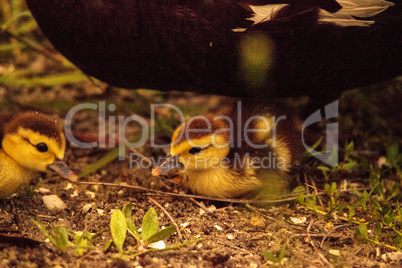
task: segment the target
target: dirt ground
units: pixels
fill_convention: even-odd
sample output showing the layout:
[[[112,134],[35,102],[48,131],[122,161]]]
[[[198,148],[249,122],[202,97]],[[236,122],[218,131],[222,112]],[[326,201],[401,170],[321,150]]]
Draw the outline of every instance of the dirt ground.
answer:
[[[22,190],[11,197],[0,201],[0,233],[15,237],[0,241],[0,267],[201,267],[252,267],[271,266],[296,267],[396,267],[400,265],[398,258],[392,257],[395,252],[380,246],[376,247],[356,239],[354,235],[357,226],[334,218],[328,218],[313,213],[293,201],[271,204],[243,204],[196,199],[207,207],[216,208],[211,212],[206,212],[190,198],[171,196],[122,187],[95,185],[74,185],[49,172],[38,174],[32,179],[30,193]],[[22,89],[21,95],[13,95],[12,88],[1,88],[3,103],[1,110],[3,117],[27,109],[39,110],[59,119],[61,125],[68,110],[62,110],[51,104],[61,101],[70,106],[88,100],[93,104],[105,100],[118,106],[117,114],[130,115],[130,107],[135,107],[140,115],[149,118],[150,113],[145,107],[154,102],[167,102],[189,110],[191,115],[207,110],[214,111],[226,103],[227,99],[213,96],[199,96],[192,94],[173,93],[166,95],[147,91],[139,93],[119,89],[95,90],[90,82],[50,89]],[[149,208],[154,207],[160,217],[160,227],[173,224],[167,215],[151,202],[150,197],[162,205],[181,229],[183,237],[181,242],[175,232],[165,243],[170,246],[197,238],[204,240],[177,249],[160,252],[152,252],[128,261],[115,258],[116,248],[112,246],[104,252],[105,243],[111,238],[109,227],[111,213],[129,203],[133,203],[133,222],[140,227],[142,218]],[[364,127],[364,108],[356,104],[356,96],[352,94],[340,100],[342,119],[341,139],[355,139],[360,150],[372,148],[381,156],[381,145],[385,139],[400,140],[400,125],[392,121],[382,130],[388,132],[382,137],[373,137]],[[167,180],[151,177],[150,169],[130,168],[130,160],[123,161],[115,160],[83,178],[84,182],[121,183],[144,187],[164,192],[177,192],[177,187]],[[94,246],[79,257],[75,256],[72,249],[60,254],[31,220],[39,221],[49,232],[55,226],[64,226],[70,231],[86,231],[96,233],[106,228],[102,235],[94,241]],[[82,149],[69,144],[66,155],[66,159],[71,169],[78,173],[105,155],[109,149]],[[90,140],[98,137],[98,111],[85,110],[74,117],[73,131]],[[66,205],[65,209],[51,211],[43,204],[43,195],[56,194]],[[264,258],[262,251],[268,251],[278,256],[282,245],[286,245],[285,256],[278,264]],[[166,154],[163,150],[152,150],[148,143],[137,150],[146,156]],[[400,83],[392,82],[393,92],[383,100],[401,97]],[[137,125],[129,125],[126,132],[127,137],[135,136],[139,129]],[[302,181],[298,172],[293,172],[291,178],[293,187]],[[127,249],[135,247],[134,239],[128,237],[123,247]],[[158,141],[169,141],[169,134],[156,135]],[[164,109],[158,111],[159,115],[168,119],[168,115]],[[347,122],[351,116],[356,120],[352,128]],[[317,187],[323,187],[322,178],[317,180]],[[377,108],[375,112],[381,115],[383,108]],[[398,109],[394,104],[385,109]],[[355,178],[354,183],[365,184]],[[397,120],[392,112],[390,119]]]
[[[80,181],[94,184],[73,184],[50,172],[35,174],[28,190],[22,189],[12,196],[0,201],[0,267],[259,267],[268,266],[291,267],[401,267],[401,253],[383,245],[393,245],[394,235],[384,227],[381,245],[375,246],[357,239],[355,235],[358,225],[341,219],[341,215],[325,216],[317,214],[298,204],[293,196],[284,202],[263,204],[216,201],[200,198],[192,199],[184,195],[183,190],[170,180],[151,177],[151,168],[140,168],[130,165],[130,151],[126,151],[125,161],[116,160],[99,165],[97,169],[84,176]],[[232,100],[221,97],[172,92],[163,94],[155,91],[132,91],[108,87],[102,83],[77,78],[69,73],[77,70],[67,65],[61,66],[60,55],[54,52],[36,27],[32,27],[32,34],[47,50],[46,56],[22,42],[12,49],[4,48],[7,53],[0,55],[0,125],[16,113],[27,110],[40,111],[56,119],[62,127],[69,112],[80,105],[93,104],[95,108],[85,108],[75,113],[71,125],[75,137],[86,142],[99,141],[99,107],[104,105],[108,119],[105,126],[108,131],[113,124],[118,129],[119,116],[126,118],[134,114],[142,117],[149,126],[153,112],[151,104],[166,103],[178,106],[186,118],[208,112],[215,112],[226,108]],[[373,164],[387,154],[387,148],[393,143],[402,145],[401,105],[402,101],[402,79],[396,80],[387,83],[344,93],[339,102],[339,137],[341,149],[344,153],[345,142],[354,141],[356,152],[367,157]],[[160,228],[177,223],[182,234],[182,240],[176,232],[165,241],[167,247],[195,239],[202,239],[183,247],[160,252],[152,252],[127,260],[116,257],[117,249],[113,244],[105,251],[105,245],[112,237],[110,229],[110,219],[113,212],[129,203],[133,203],[132,220],[138,228],[141,224],[142,218],[149,208],[155,208],[160,218]],[[105,230],[81,256],[76,256],[71,248],[62,253],[50,243],[32,220],[36,220],[51,233],[53,227],[65,226],[70,233],[70,242],[73,232],[87,231],[94,234]],[[71,169],[79,175],[112,151],[107,148],[82,149],[69,142],[66,154],[66,160]],[[329,182],[316,166],[301,163],[289,175],[289,191],[305,182],[314,183],[318,189],[324,189],[324,184]],[[171,135],[180,122],[178,116],[166,108],[157,108],[154,115],[158,118],[154,126],[156,143],[169,143]],[[346,189],[368,187],[368,173],[344,173],[335,180],[339,185],[344,184]],[[285,100],[282,110],[291,111],[301,121],[307,98]],[[166,150],[153,148],[150,139],[135,151],[147,157],[160,157],[168,154]],[[43,200],[50,195],[56,195],[65,203],[65,209],[53,210],[46,207]],[[137,140],[141,132],[140,124],[128,123],[124,134],[128,141]],[[313,142],[324,134],[325,125],[319,125],[312,128],[310,140]],[[284,245],[284,257],[276,262],[264,256],[263,251],[269,252],[278,257]],[[134,240],[129,234],[122,248],[128,250],[137,247]],[[1,35],[0,41],[11,47],[17,42],[8,35]],[[355,201],[349,190],[340,195],[345,201]],[[154,192],[124,187],[125,184],[155,190]],[[150,200],[156,200],[166,211],[163,211]],[[68,74],[59,78],[60,83],[51,75]],[[401,199],[397,197],[392,200],[392,207]],[[75,82],[65,83],[67,77],[72,78]],[[323,194],[323,203],[330,199]],[[177,196],[163,194],[176,192]]]

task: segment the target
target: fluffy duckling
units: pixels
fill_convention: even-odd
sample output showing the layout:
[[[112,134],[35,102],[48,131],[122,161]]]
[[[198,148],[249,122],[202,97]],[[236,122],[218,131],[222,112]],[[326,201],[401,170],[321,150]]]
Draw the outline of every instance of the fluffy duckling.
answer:
[[[268,195],[283,193],[287,185],[286,174],[292,164],[292,147],[287,137],[278,132],[278,124],[272,116],[265,110],[259,113],[251,112],[244,108],[241,113],[233,110],[229,115],[211,116],[196,116],[176,129],[172,137],[170,155],[161,165],[153,169],[152,176],[166,175],[176,169],[181,176],[182,184],[194,193],[206,196],[227,198],[252,197],[263,198]]]
[[[31,176],[34,171],[45,171],[49,169],[56,171],[62,177],[75,181],[77,177],[68,167],[63,160],[66,147],[65,137],[62,131],[55,121],[42,114],[35,112],[25,112],[18,115],[5,125],[2,142],[2,147],[0,150],[0,198],[4,198],[9,196],[15,192],[22,186],[28,184]]]

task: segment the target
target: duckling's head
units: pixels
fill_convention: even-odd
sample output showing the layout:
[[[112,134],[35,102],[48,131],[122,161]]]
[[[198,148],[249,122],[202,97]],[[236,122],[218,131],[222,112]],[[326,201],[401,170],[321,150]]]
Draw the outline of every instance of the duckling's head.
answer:
[[[4,135],[2,143],[2,149],[21,166],[31,170],[44,171],[49,168],[55,171],[65,178],[73,179],[75,174],[69,170],[63,160],[65,152],[66,146],[65,136],[55,120],[52,120],[45,115],[35,112],[24,112],[15,117],[5,126]]]
[[[227,156],[230,150],[230,130],[228,127],[227,123],[223,118],[218,116],[213,118],[209,116],[196,116],[176,129],[172,137],[170,156],[162,165],[153,170],[153,175],[163,175],[174,169],[179,169],[183,171],[192,170],[192,171],[209,169],[221,164],[221,160]]]

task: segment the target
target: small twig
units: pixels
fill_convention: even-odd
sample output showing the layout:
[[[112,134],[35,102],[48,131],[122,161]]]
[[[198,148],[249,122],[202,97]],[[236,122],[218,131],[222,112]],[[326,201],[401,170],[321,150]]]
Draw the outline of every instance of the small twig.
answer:
[[[320,244],[320,248],[324,248],[323,247],[324,242],[329,235],[334,231],[337,229],[348,226],[350,226],[350,224],[343,224],[345,225],[340,225],[333,228],[324,236]]]
[[[319,250],[314,244],[313,240],[311,238],[310,234],[310,230],[314,222],[313,218],[310,222],[308,227],[306,231],[308,239],[309,239],[309,243],[310,243],[314,250],[319,256],[323,262],[327,264],[329,267],[333,267],[333,265],[323,256]]]
[[[217,242],[217,244],[218,244],[232,248],[238,250],[243,251],[249,254],[251,254],[253,253],[248,250],[232,245],[226,244],[221,242]]]
[[[101,182],[80,181],[75,184],[88,185],[97,185],[115,187],[136,189],[141,191],[148,192],[147,195],[152,195],[170,196],[199,199],[215,201],[241,204],[245,204],[249,203],[254,204],[266,204],[275,203],[290,202],[296,200],[297,196],[281,199],[260,200],[240,199],[235,199],[217,198],[197,195],[189,194],[185,194],[165,192],[151,189],[139,186],[130,185],[113,183]],[[366,190],[370,188],[361,188],[355,190]],[[341,190],[341,192],[350,192],[350,190]],[[322,195],[328,194],[326,192],[324,193],[318,193]]]
[[[317,199],[320,204],[321,207],[324,207],[323,201],[322,200],[320,196],[321,195],[317,195],[318,193],[316,189],[317,189],[315,182],[311,177],[310,180],[311,184],[316,188],[313,188],[315,192]]]
[[[156,201],[150,197],[149,196],[149,200],[161,209],[169,219],[175,227],[178,234],[179,239],[181,242],[183,238],[179,227],[171,215],[164,209],[162,205],[161,205]]]
[[[188,199],[191,201],[202,209],[206,212],[208,213],[212,213],[216,210],[210,209],[212,208],[207,208],[203,202],[199,202],[193,198]]]
[[[48,219],[51,220],[49,219],[53,220],[58,218],[57,217],[48,215],[37,214],[33,214],[40,218]]]
[[[124,184],[111,183],[101,182],[89,182],[81,181],[76,184],[89,185],[94,185],[109,186],[114,187],[129,188],[152,193],[164,196],[171,196],[188,198],[192,198],[208,200],[221,202],[236,203],[243,203],[241,204],[250,203],[259,203],[263,204],[268,203],[276,203],[294,201],[297,197],[285,198],[287,199],[267,200],[255,200],[235,199],[217,198],[197,195],[187,194],[174,193],[166,192],[150,189],[144,187]]]

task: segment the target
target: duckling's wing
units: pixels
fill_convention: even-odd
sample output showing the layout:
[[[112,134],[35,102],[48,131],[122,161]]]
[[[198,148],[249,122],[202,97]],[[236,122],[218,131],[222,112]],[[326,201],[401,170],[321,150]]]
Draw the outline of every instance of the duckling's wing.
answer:
[[[289,179],[286,173],[280,170],[263,167],[255,168],[255,173],[257,177],[261,179],[261,186],[255,195],[255,199],[277,199],[286,194],[288,189],[289,183]]]

